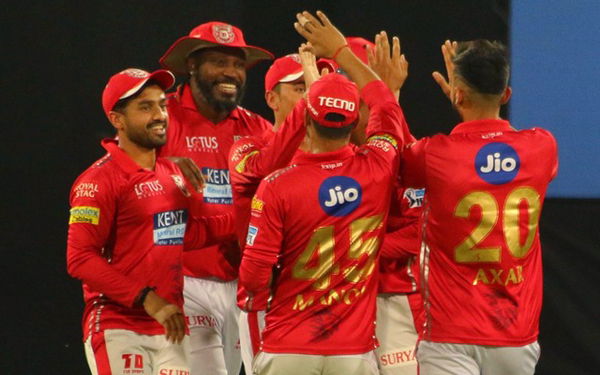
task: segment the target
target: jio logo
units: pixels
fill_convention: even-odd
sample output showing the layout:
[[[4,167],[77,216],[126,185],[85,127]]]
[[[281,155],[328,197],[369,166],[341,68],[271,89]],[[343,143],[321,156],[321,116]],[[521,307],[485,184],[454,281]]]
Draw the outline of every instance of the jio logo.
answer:
[[[352,178],[344,176],[334,176],[324,180],[319,188],[319,203],[322,209],[328,214],[332,216],[345,216],[353,212],[360,204],[362,197],[362,190],[358,182]]]
[[[518,155],[512,147],[505,143],[495,142],[486,145],[479,150],[475,159],[475,167],[476,171],[481,178],[488,183],[498,185],[507,183],[513,180],[516,176],[520,168],[520,160]]]

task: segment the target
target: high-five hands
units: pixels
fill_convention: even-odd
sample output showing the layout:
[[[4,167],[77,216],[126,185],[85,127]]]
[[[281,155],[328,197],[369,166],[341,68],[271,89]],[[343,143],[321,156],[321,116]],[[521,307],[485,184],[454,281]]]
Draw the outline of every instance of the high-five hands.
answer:
[[[400,42],[398,37],[394,36],[392,40],[392,47],[390,52],[390,44],[386,31],[382,31],[375,36],[375,50],[369,49],[368,57],[369,65],[395,95],[398,99],[400,90],[404,83],[408,75],[408,63],[405,57],[401,52]]]
[[[457,44],[457,42],[455,41],[446,40],[444,44],[441,47],[441,49],[445,64],[448,78],[448,80],[439,72],[436,71],[432,73],[433,78],[438,84],[442,90],[445,95],[451,100],[451,89],[454,85],[454,64],[452,61],[455,55]]]
[[[320,57],[333,58],[335,54],[339,52],[341,48],[348,45],[344,35],[332,24],[324,13],[320,11],[316,11],[316,17],[306,11],[301,12],[296,15],[298,22],[293,23],[296,31],[306,39],[312,46],[315,55]]]

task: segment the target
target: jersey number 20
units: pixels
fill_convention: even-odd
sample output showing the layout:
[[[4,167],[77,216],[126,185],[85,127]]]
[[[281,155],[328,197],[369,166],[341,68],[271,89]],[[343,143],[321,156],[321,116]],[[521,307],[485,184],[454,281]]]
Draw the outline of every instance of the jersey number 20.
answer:
[[[540,196],[536,190],[530,187],[519,187],[511,192],[506,198],[503,210],[503,233],[508,250],[514,257],[521,258],[527,254],[533,243],[537,230],[538,222],[541,209]],[[501,246],[487,247],[478,247],[479,243],[484,240],[497,224],[499,213],[498,203],[492,194],[482,191],[476,191],[468,194],[461,199],[455,210],[454,215],[461,218],[469,218],[471,208],[478,205],[481,209],[482,215],[479,225],[455,248],[455,261],[460,263],[481,262],[500,262],[501,252]],[[527,204],[527,234],[524,244],[520,242],[521,235],[519,222],[520,216],[520,206],[523,201]]]

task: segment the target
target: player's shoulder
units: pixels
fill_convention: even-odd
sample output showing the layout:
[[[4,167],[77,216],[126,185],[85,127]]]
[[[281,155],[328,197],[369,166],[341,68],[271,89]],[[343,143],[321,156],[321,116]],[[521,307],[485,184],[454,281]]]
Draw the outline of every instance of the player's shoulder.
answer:
[[[263,137],[253,135],[249,136],[243,136],[239,139],[234,142],[229,152],[229,162],[234,163],[238,162],[251,153],[259,150],[264,144]]]
[[[241,106],[237,106],[236,110],[236,114],[242,121],[251,125],[256,124],[260,124],[263,128],[267,128],[273,125],[267,120],[260,115],[245,108]]]
[[[169,173],[175,173],[179,174],[180,170],[178,166],[175,162],[171,160],[167,157],[163,157],[161,156],[156,158],[156,161],[157,167],[160,166],[162,170],[163,169]],[[155,168],[156,171],[159,168]]]
[[[294,176],[298,170],[298,165],[293,164],[286,167],[277,170],[273,172],[266,176],[263,180],[266,184],[274,184],[283,183],[290,179],[294,180]]]
[[[540,127],[534,127],[536,126],[529,128],[516,131],[519,133],[526,134],[528,134],[542,138],[545,138],[554,139],[554,135],[548,130],[544,128]]]
[[[120,179],[120,171],[110,153],[107,154],[95,162],[77,177],[72,186],[72,193],[77,197],[92,197],[98,193],[104,192],[111,189],[113,185],[117,183]]]

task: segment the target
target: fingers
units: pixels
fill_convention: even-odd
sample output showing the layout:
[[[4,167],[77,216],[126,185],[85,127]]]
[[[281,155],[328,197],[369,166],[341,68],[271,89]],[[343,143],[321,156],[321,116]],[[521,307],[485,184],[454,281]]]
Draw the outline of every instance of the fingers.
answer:
[[[376,62],[375,50],[369,46],[367,46],[367,54],[368,66],[372,68],[373,67],[375,66]]]
[[[183,314],[177,306],[173,305],[166,305],[161,312],[163,320],[158,322],[161,323],[165,329],[165,334],[166,338],[169,342],[176,343],[181,343],[185,335],[185,322]]]
[[[182,158],[182,163],[180,167],[185,176],[190,182],[197,192],[201,191],[204,184],[204,180],[201,172],[197,165],[189,158]]]
[[[452,79],[454,66],[452,60],[455,54],[455,50],[458,43],[447,40],[441,47],[444,60],[449,79]]]
[[[309,25],[310,28],[310,26],[315,27],[322,26],[323,24],[320,20],[315,17],[309,12],[308,11],[304,11],[300,14],[307,20],[307,23],[311,23],[313,25]]]
[[[394,36],[393,39],[392,44],[393,42],[392,51],[392,61],[397,65],[400,61],[401,53],[400,41],[398,37]]]
[[[304,27],[303,28],[299,22],[295,22],[294,25],[295,30],[303,37],[308,40],[310,39],[310,34]]]
[[[322,11],[318,10],[317,11],[316,13],[323,25],[328,26],[333,26],[331,22],[328,18]]]
[[[451,89],[449,84],[446,80],[444,76],[440,73],[436,71],[432,73],[433,80],[434,79],[435,80],[442,90],[445,95],[449,98],[451,93],[450,94]]]

